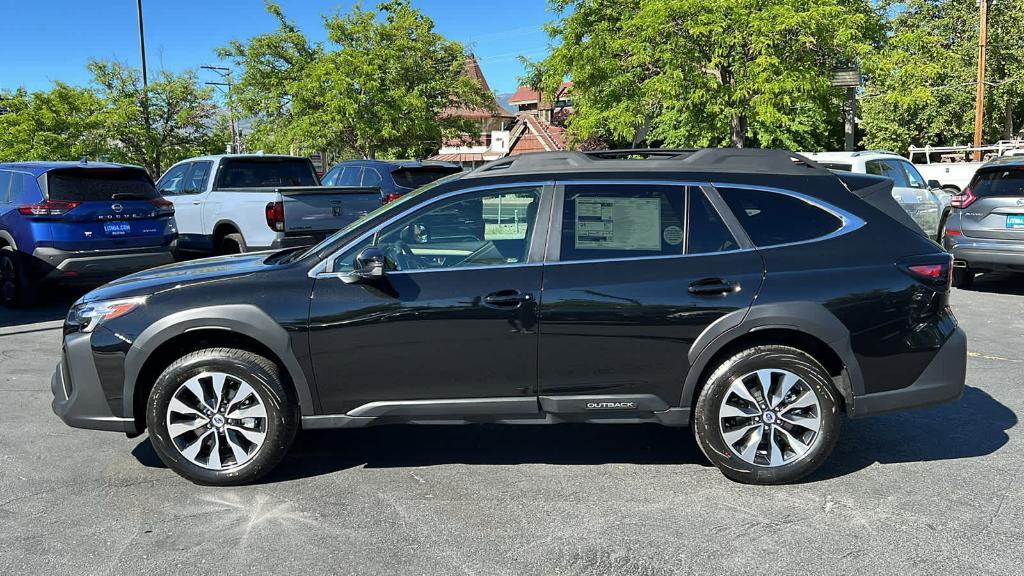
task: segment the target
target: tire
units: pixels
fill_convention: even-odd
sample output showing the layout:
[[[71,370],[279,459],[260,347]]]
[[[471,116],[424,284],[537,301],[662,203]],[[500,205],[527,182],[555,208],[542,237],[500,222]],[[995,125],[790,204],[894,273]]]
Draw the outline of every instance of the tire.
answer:
[[[953,268],[952,275],[952,285],[959,289],[970,289],[974,283],[975,273],[970,267],[961,267],[959,268]]]
[[[300,419],[297,402],[281,382],[278,367],[266,358],[250,352],[231,348],[210,348],[189,353],[166,368],[156,381],[147,401],[146,417],[151,441],[161,460],[179,475],[197,484],[227,486],[252,483],[271,471],[285,456],[295,438]],[[222,394],[216,394],[218,380]],[[211,405],[221,410],[210,411]]]
[[[694,416],[694,434],[702,451],[726,477],[742,483],[767,485],[794,482],[815,471],[830,454],[838,438],[840,427],[839,396],[828,373],[818,361],[799,349],[780,345],[763,345],[742,351],[723,362],[710,375],[697,400]],[[766,410],[762,374],[769,383],[767,396],[775,408]],[[788,383],[789,394],[782,394]],[[749,400],[742,398],[744,389]]]
[[[0,251],[0,304],[7,307],[14,308],[28,306],[33,303],[33,292],[22,255],[11,247],[5,246]]]
[[[247,252],[247,247],[243,236],[239,233],[232,233],[224,236],[220,243],[219,250],[219,254],[225,255],[234,254],[238,254]]]

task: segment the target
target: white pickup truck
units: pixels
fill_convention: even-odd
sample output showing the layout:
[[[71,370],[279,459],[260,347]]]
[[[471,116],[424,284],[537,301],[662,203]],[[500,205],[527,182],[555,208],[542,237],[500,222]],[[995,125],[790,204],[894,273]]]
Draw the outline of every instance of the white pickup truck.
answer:
[[[925,146],[921,147],[913,146],[909,147],[909,158],[926,180],[939,182],[943,190],[951,194],[959,194],[968,186],[977,170],[989,160],[998,157],[1024,154],[1024,140],[1002,140],[993,145],[982,146],[977,148],[970,146]],[[981,151],[983,161],[971,161],[974,151]]]
[[[157,183],[158,192],[174,204],[176,221],[179,233],[178,247],[180,251],[223,254],[281,248],[315,243],[382,204],[383,199],[379,188],[319,186],[311,160],[302,157],[269,155],[218,155],[192,158],[178,163],[167,170]]]

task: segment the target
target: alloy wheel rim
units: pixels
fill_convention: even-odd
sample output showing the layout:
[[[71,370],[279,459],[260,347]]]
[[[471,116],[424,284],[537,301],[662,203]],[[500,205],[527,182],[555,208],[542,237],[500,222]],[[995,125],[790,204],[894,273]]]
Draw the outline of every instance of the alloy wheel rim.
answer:
[[[815,390],[801,377],[787,370],[771,368],[753,371],[732,381],[720,405],[719,422],[722,438],[736,456],[750,464],[763,467],[776,467],[793,463],[806,456],[818,440],[821,430],[821,407]]]
[[[252,386],[239,377],[221,372],[204,372],[188,379],[174,393],[167,409],[166,422],[169,438],[180,454],[193,464],[210,470],[221,471],[241,467],[252,461],[264,443],[266,437],[268,420],[264,401]]]

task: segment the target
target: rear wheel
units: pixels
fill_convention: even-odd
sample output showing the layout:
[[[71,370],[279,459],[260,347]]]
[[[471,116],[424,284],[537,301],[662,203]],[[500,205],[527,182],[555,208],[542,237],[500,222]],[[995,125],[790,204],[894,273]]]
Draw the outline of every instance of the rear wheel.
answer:
[[[239,233],[232,233],[224,236],[220,243],[220,254],[235,254],[244,253],[248,250],[243,236]]]
[[[827,372],[818,362],[801,350],[781,345],[767,345],[747,349],[726,360],[712,373],[697,400],[694,418],[695,436],[703,452],[727,477],[740,482],[755,484],[777,484],[795,481],[816,470],[832,451],[839,434],[838,395]]]
[[[30,288],[27,271],[24,266],[21,254],[9,246],[5,246],[0,251],[0,304],[9,307],[25,306],[31,303],[32,292]]]
[[[147,424],[153,446],[162,461],[180,475],[198,484],[211,485],[239,485],[253,482],[272,470],[286,454],[294,439],[299,421],[297,404],[281,383],[278,367],[266,358],[246,351],[226,348],[215,348],[193,352],[172,363],[159,377],[150,394],[147,406]]]

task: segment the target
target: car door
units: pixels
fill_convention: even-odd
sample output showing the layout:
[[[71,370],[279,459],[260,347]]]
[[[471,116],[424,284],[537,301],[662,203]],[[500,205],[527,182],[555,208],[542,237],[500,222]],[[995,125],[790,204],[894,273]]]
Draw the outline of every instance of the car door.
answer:
[[[866,173],[887,177],[894,181],[893,196],[902,207],[929,237],[935,237],[938,225],[938,216],[935,204],[929,197],[926,190],[916,189],[911,186],[906,172],[900,165],[899,160],[884,159],[868,160],[865,164]]]
[[[217,247],[212,246],[211,230],[213,222],[209,222],[209,198],[210,194],[209,185],[214,165],[213,161],[196,161],[191,163],[190,169],[185,178],[185,183],[178,197],[183,200],[176,204],[176,219],[178,215],[178,205],[184,212],[184,218],[189,223],[185,229],[179,223],[179,234],[185,234],[194,245],[201,249],[211,249]]]
[[[175,212],[175,222],[179,235],[179,247],[185,249],[197,249],[201,247],[202,231],[201,208],[195,202],[192,194],[185,194],[189,183],[189,176],[194,163],[186,162],[172,167],[163,175],[157,184],[157,190],[165,198],[174,204]]]
[[[552,232],[545,264],[539,359],[539,383],[542,406],[562,411],[590,411],[590,396],[629,398],[629,402],[608,402],[613,411],[634,401],[655,410],[679,405],[691,345],[709,325],[738,310],[728,322],[737,323],[759,290],[764,269],[761,257],[729,229],[720,198],[698,186],[641,182],[609,183],[567,183],[557,188]]]
[[[328,260],[327,270],[315,279],[309,317],[309,348],[322,405],[326,413],[361,415],[404,414],[401,410],[418,409],[417,415],[458,415],[484,405],[488,412],[536,413],[537,311],[540,296],[542,267],[540,252],[547,226],[537,226],[544,185],[519,185],[450,193],[395,218],[359,239]],[[345,283],[356,264],[356,256],[368,246],[375,246],[387,254],[387,269],[382,279],[367,283]]]

